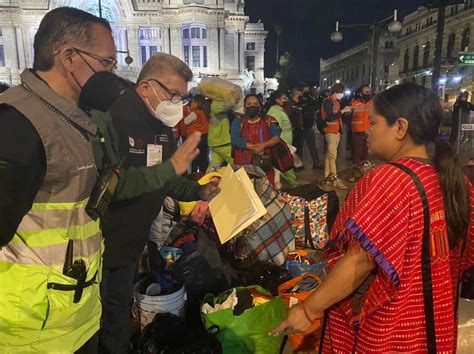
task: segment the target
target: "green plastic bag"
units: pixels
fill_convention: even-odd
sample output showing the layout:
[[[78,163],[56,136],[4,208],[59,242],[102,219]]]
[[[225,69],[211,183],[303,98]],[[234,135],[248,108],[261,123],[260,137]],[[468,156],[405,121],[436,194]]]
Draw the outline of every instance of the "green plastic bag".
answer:
[[[272,337],[267,335],[270,331],[286,318],[287,310],[285,305],[280,297],[276,297],[268,302],[246,310],[239,316],[233,316],[233,309],[227,309],[208,314],[202,314],[203,321],[206,329],[216,325],[219,329],[217,336],[222,345],[224,354],[279,354],[283,336]],[[217,303],[222,303],[231,293],[233,289],[215,296],[209,293],[205,296],[203,304],[206,303],[213,305]],[[271,295],[270,293],[259,286],[251,286],[246,289],[255,289],[259,292],[266,295]],[[238,291],[247,288],[236,288]]]

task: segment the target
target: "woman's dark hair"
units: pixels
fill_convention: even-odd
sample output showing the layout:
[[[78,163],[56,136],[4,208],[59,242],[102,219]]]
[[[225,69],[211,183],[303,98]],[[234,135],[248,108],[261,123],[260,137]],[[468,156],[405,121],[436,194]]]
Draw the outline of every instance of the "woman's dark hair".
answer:
[[[458,241],[467,237],[470,218],[470,194],[457,156],[452,147],[448,142],[438,139],[440,124],[443,116],[443,112],[438,96],[431,91],[413,83],[404,83],[392,87],[378,94],[374,99],[374,110],[386,119],[387,123],[391,126],[401,117],[408,119],[408,134],[417,145],[426,145],[435,144],[432,161],[437,173],[442,191],[449,243],[451,249],[455,247]]]
[[[331,88],[330,94],[339,93],[343,93],[345,90],[345,86],[341,83],[335,83]]]
[[[197,103],[198,109],[204,110],[205,105],[206,101],[206,98],[202,95],[198,94],[193,97],[193,102]]]
[[[245,96],[244,101],[244,105],[246,104],[247,100],[251,97],[255,97],[258,101],[261,107],[262,105],[263,107],[263,103],[260,97],[256,94],[249,94]]]
[[[265,110],[267,113],[269,109],[273,106],[277,104],[276,101],[276,100],[281,98],[283,96],[287,96],[287,93],[282,90],[275,90],[267,101],[265,105]]]

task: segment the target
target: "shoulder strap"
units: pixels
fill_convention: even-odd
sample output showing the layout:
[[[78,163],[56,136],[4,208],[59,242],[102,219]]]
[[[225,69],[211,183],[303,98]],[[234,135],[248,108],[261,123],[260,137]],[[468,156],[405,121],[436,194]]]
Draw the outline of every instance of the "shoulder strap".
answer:
[[[422,271],[423,293],[426,331],[427,339],[428,353],[432,354],[436,354],[436,340],[434,316],[433,294],[432,281],[431,262],[429,242],[430,218],[429,205],[425,190],[418,176],[410,169],[404,165],[397,163],[392,163],[390,164],[400,169],[412,178],[419,193],[423,206],[424,224],[423,228],[422,249]]]

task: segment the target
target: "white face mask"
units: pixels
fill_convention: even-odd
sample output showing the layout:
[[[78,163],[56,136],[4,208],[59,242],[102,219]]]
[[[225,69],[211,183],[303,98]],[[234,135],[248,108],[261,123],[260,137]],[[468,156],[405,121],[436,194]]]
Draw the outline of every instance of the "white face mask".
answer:
[[[336,98],[337,100],[341,100],[344,96],[344,94],[342,93],[338,93],[337,95],[336,93]]]
[[[183,118],[183,106],[181,101],[177,103],[173,103],[170,101],[161,101],[154,110],[152,108],[149,102],[148,98],[146,98],[147,102],[149,106],[154,112],[154,117],[158,119],[166,126],[171,127],[175,127]],[[153,86],[151,86],[154,92],[159,100],[159,97],[155,90]]]

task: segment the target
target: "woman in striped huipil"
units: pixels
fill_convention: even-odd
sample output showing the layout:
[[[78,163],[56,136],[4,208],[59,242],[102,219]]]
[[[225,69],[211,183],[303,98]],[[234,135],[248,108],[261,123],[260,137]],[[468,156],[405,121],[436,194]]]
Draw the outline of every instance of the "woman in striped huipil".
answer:
[[[341,210],[332,230],[326,253],[332,269],[324,283],[303,302],[290,309],[287,319],[272,332],[304,332],[315,317],[328,309],[328,319],[323,339],[323,352],[372,352],[376,353],[399,352],[455,352],[457,332],[456,313],[459,279],[462,272],[474,265],[474,215],[472,186],[463,175],[454,152],[448,143],[437,138],[443,113],[436,94],[411,82],[390,88],[375,97],[369,132],[369,148],[374,155],[387,163],[366,174],[355,186]]]

